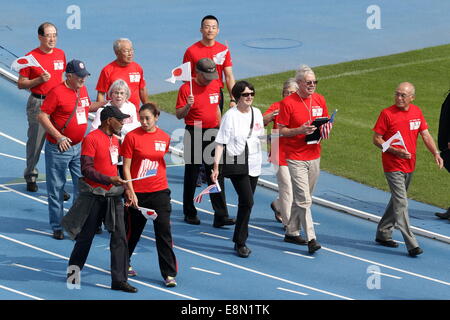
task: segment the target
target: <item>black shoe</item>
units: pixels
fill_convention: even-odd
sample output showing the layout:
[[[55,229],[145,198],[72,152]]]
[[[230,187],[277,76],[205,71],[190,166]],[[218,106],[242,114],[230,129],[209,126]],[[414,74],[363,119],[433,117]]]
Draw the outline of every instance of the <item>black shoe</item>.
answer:
[[[234,249],[239,257],[246,258],[250,256],[251,250],[245,245],[239,245],[235,244]]]
[[[64,194],[63,198],[64,196],[64,201],[68,201],[70,198],[71,197],[70,194],[65,191],[64,190]]]
[[[27,185],[26,190],[30,192],[37,192],[39,188],[38,187],[37,183],[35,182],[27,182]]]
[[[184,217],[184,221],[189,224],[198,225],[200,224],[200,220],[196,215],[194,216],[186,216]]]
[[[313,239],[308,242],[308,251],[310,254],[314,254],[313,253],[321,248],[321,245],[314,239]]]
[[[57,230],[53,231],[53,238],[59,240],[63,240],[64,238],[64,234],[62,230]]]
[[[234,225],[235,224],[235,220],[231,218],[220,218],[218,219],[214,219],[213,227],[218,228],[222,227],[223,226],[230,225]]]
[[[382,245],[387,247],[396,248],[398,247],[398,243],[392,240],[383,240],[376,238],[375,241]]]
[[[102,231],[102,226],[99,226],[96,230],[96,232],[95,232],[97,235],[102,234],[103,230]]]
[[[114,282],[116,281],[112,282],[111,289],[114,290],[120,290],[125,292],[134,293],[138,292],[138,289],[132,286],[127,282],[126,281],[122,282]]]
[[[438,213],[440,212],[435,213],[436,216],[442,219],[450,219],[450,210],[446,211],[448,212],[442,213]]]
[[[279,221],[277,222],[282,223],[281,213],[277,210],[276,209],[274,205],[274,202],[271,203],[271,208],[274,212],[275,217],[276,221]]]
[[[285,235],[284,240],[286,242],[293,243],[299,245],[306,245],[307,243],[307,241],[300,236],[295,236]]]
[[[408,254],[413,257],[414,257],[423,253],[423,250],[419,247],[418,247],[408,250]]]

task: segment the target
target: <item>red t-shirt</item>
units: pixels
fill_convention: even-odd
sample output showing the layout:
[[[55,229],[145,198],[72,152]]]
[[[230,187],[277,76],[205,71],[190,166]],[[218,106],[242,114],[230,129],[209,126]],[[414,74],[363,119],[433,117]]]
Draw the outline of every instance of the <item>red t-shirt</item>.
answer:
[[[43,95],[47,95],[49,91],[60,83],[61,83],[63,73],[66,67],[66,58],[64,53],[61,49],[55,48],[53,49],[52,53],[44,53],[41,49],[37,48],[26,54],[29,55],[33,55],[40,64],[51,76],[49,80],[30,89],[32,93]],[[45,72],[39,67],[27,67],[20,70],[19,74],[31,80],[36,78]]]
[[[135,105],[137,112],[139,112],[140,104],[140,97],[139,93],[140,89],[144,88],[146,84],[144,77],[144,72],[141,66],[135,62],[132,62],[126,66],[120,66],[115,60],[103,68],[100,74],[96,88],[97,91],[107,93],[110,87],[115,80],[120,79],[124,80],[128,84],[131,93],[129,101]]]
[[[407,173],[413,172],[415,168],[416,158],[416,147],[418,134],[422,131],[428,129],[427,123],[419,107],[415,105],[410,104],[409,109],[405,111],[399,108],[395,104],[382,110],[376,123],[373,129],[374,132],[383,136],[383,140],[387,140],[391,137],[398,131],[400,131],[408,152],[411,153],[411,159],[403,159],[396,156],[389,152],[382,153],[382,160],[384,172],[390,172],[399,171]],[[402,146],[396,145],[391,145],[394,147],[403,148]]]
[[[272,142],[271,147],[270,162],[278,165],[285,166],[287,165],[286,159],[285,150],[286,137],[272,137],[271,140]],[[275,102],[269,107],[263,115],[264,116],[273,112],[280,109],[280,102]],[[278,119],[279,115],[275,115],[273,121],[272,134],[279,134],[278,125]]]
[[[49,115],[54,126],[59,130],[63,127],[73,111],[74,108],[77,101],[77,95],[75,91],[67,87],[64,82],[62,82],[51,90],[48,94],[41,107],[41,111]],[[73,145],[77,144],[82,141],[87,128],[88,122],[87,123],[89,108],[91,102],[89,98],[87,90],[84,85],[79,91],[79,97],[77,106],[77,110],[62,134],[71,139]],[[52,143],[56,143],[56,141],[51,135],[47,134],[46,136],[48,141]]]
[[[191,63],[192,77],[196,77],[196,72],[195,68],[196,64],[200,59],[205,58],[209,58],[213,60],[216,64],[216,68],[219,76],[220,87],[223,88],[224,87],[223,78],[223,71],[225,67],[232,67],[232,61],[229,49],[225,54],[225,52],[228,48],[224,45],[216,41],[214,45],[209,47],[204,45],[200,40],[188,48],[185,53],[183,59],[183,63],[190,61]]]
[[[280,112],[278,116],[278,123],[284,125],[289,128],[296,128],[301,126],[309,120],[313,121],[315,119],[321,117],[328,117],[328,112],[325,99],[321,94],[314,93],[308,98],[302,99],[296,92],[283,99],[280,103]],[[286,159],[299,160],[307,161],[316,159],[320,157],[321,148],[320,143],[314,144],[307,144],[305,140],[305,135],[300,134],[292,137],[286,137],[285,149],[286,155]]]
[[[184,119],[186,124],[194,126],[194,122],[202,121],[201,128],[214,128],[219,127],[218,110],[220,95],[220,85],[218,80],[213,80],[206,86],[201,86],[197,84],[195,80],[192,81],[192,89],[195,100],[187,115]],[[187,99],[190,94],[190,83],[186,82],[179,89],[176,107],[177,109],[185,106],[187,102]]]
[[[112,164],[110,149],[115,149],[118,154],[120,149],[119,144],[119,140],[114,135],[110,137],[98,128],[88,134],[83,140],[82,144],[81,155],[94,158],[94,169],[102,174],[112,177],[118,175],[117,165]],[[84,177],[85,182],[94,188],[99,187],[107,190],[111,190],[112,184],[104,185]]]
[[[140,180],[133,181],[133,187],[135,192],[144,193],[154,192],[162,190],[168,189],[168,183],[166,173],[166,164],[163,156],[169,151],[170,136],[158,127],[155,132],[147,132],[140,127],[130,132],[126,135],[121,147],[122,155],[125,158],[132,159],[130,171],[131,171],[131,179],[137,178],[144,160],[150,160],[158,163],[157,171],[156,175]]]

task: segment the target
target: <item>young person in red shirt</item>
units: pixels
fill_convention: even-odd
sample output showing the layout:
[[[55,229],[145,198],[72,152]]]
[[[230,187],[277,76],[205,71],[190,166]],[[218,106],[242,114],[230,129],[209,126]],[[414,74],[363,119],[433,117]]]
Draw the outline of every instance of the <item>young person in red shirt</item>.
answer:
[[[144,78],[144,72],[142,67],[138,63],[134,62],[134,50],[131,40],[124,38],[120,38],[114,42],[113,47],[116,58],[115,60],[104,67],[101,72],[97,84],[96,89],[98,92],[97,97],[97,101],[102,101],[107,99],[106,94],[114,81],[120,79],[126,81],[129,87],[131,94],[128,100],[135,105],[137,114],[139,111],[140,103],[148,103],[148,91],[146,87],[146,82]]]
[[[217,80],[218,76],[215,64],[210,58],[203,58],[198,61],[196,65],[196,72],[197,76],[192,80],[192,96],[190,93],[190,83],[186,82],[179,89],[176,107],[176,115],[178,119],[184,119],[185,123],[184,148],[185,171],[184,175],[183,198],[183,205],[184,219],[187,223],[196,225],[200,224],[200,220],[197,216],[197,212],[193,200],[196,188],[200,167],[203,163],[205,167],[206,175],[208,185],[213,184],[209,173],[211,172],[214,160],[214,141],[217,134],[220,123],[220,111],[218,106],[219,102],[220,86]],[[235,223],[233,219],[229,218],[226,203],[224,188],[224,180],[221,174],[218,180],[222,190],[220,193],[211,193],[210,197],[214,212],[214,219],[213,226],[218,228],[227,225],[232,225]]]
[[[66,58],[63,50],[56,48],[57,38],[57,31],[56,26],[49,22],[45,22],[38,27],[38,38],[41,45],[25,55],[31,55],[37,60],[42,67],[28,67],[21,69],[19,73],[18,86],[19,89],[29,89],[31,93],[28,99],[26,108],[27,114],[28,125],[26,149],[26,167],[24,173],[24,177],[27,184],[27,191],[34,192],[38,192],[38,186],[36,183],[38,176],[38,169],[36,168],[45,139],[45,131],[37,120],[37,116],[40,112],[40,108],[46,96],[51,89],[61,83],[66,66]]]
[[[286,138],[280,136],[278,137],[274,137],[275,135],[279,135],[278,118],[281,100],[272,104],[263,115],[264,123],[265,127],[272,121],[273,125],[270,137],[270,148],[269,161],[275,166],[278,186],[278,198],[271,203],[271,207],[274,212],[276,221],[283,223],[286,229],[290,216],[292,201],[292,189],[291,180],[285,154],[285,142]],[[294,78],[290,78],[283,84],[282,97],[284,98],[294,93],[298,90],[298,85]],[[284,238],[289,242],[290,238]],[[306,244],[306,241],[302,241]]]
[[[145,176],[147,170],[155,170],[156,174],[140,180],[130,181],[127,184],[126,196],[129,213],[129,220],[127,233],[128,237],[129,257],[130,260],[147,221],[138,207],[155,210],[157,217],[153,222],[159,261],[160,271],[167,287],[176,287],[177,262],[174,254],[170,222],[171,206],[170,190],[168,184],[164,156],[168,152],[170,143],[170,136],[156,126],[160,113],[158,107],[150,102],[142,106],[139,113],[141,126],[128,133],[122,145],[124,179],[129,180]],[[130,267],[128,276],[133,276],[137,273]]]
[[[382,144],[399,131],[405,144],[392,144],[382,155],[383,168],[391,193],[391,199],[377,227],[376,242],[387,247],[398,247],[398,243],[392,240],[392,233],[395,226],[401,231],[409,256],[417,256],[423,252],[410,228],[408,212],[407,191],[415,168],[416,158],[416,147],[418,135],[421,135],[426,147],[433,155],[435,161],[439,168],[443,168],[443,161],[433,139],[429,133],[427,124],[420,108],[410,103],[415,99],[415,88],[411,83],[405,82],[399,84],[395,92],[395,104],[382,110],[374,127],[373,142],[378,148],[382,148]]]
[[[55,87],[49,92],[41,107],[41,111],[38,116],[39,121],[47,133],[46,137],[47,141],[45,147],[46,179],[48,198],[49,218],[55,239],[62,240],[64,236],[60,222],[64,214],[63,202],[64,198],[64,187],[66,183],[66,172],[68,168],[72,177],[74,202],[78,191],[78,180],[81,176],[80,160],[81,142],[87,129],[88,121],[88,113],[98,111],[96,110],[106,102],[97,102],[91,103],[85,84],[86,79],[89,74],[83,62],[78,60],[72,60],[67,64],[66,73],[66,80]]]
[[[293,201],[290,219],[286,229],[285,241],[297,244],[305,244],[300,235],[300,227],[304,229],[308,246],[308,252],[312,254],[321,248],[320,244],[316,241],[316,236],[313,223],[311,210],[312,202],[312,194],[320,173],[320,158],[321,148],[320,143],[307,144],[306,136],[313,133],[317,128],[312,123],[317,117],[328,117],[326,102],[323,96],[315,92],[317,83],[315,75],[312,69],[306,65],[302,65],[295,76],[299,87],[297,92],[283,99],[280,104],[280,112],[278,116],[278,124],[281,134],[286,137],[285,152],[293,189]]]
[[[219,32],[219,23],[217,18],[211,15],[207,15],[202,19],[200,31],[202,35],[202,39],[189,47],[186,51],[183,58],[183,63],[187,62],[191,62],[192,77],[196,77],[196,72],[195,67],[198,61],[203,58],[209,58],[215,62],[219,76],[220,90],[220,110],[222,114],[224,100],[222,88],[224,87],[223,76],[225,76],[225,81],[230,97],[230,107],[235,106],[236,102],[231,92],[235,82],[234,76],[232,70],[232,61],[229,49],[228,47],[215,40]]]
[[[117,165],[120,152],[119,140],[115,135],[119,134],[123,125],[123,120],[130,116],[123,113],[115,106],[106,106],[100,114],[101,126],[87,135],[82,142],[81,159],[81,169],[84,177],[79,181],[80,193],[76,201],[62,221],[63,226],[76,242],[69,259],[68,280],[72,285],[78,274],[83,268],[87,259],[94,236],[98,227],[103,221],[110,234],[111,266],[111,289],[134,293],[139,291],[127,282],[128,258],[128,249],[124,222],[122,197],[124,190],[123,186],[126,182],[118,175]]]

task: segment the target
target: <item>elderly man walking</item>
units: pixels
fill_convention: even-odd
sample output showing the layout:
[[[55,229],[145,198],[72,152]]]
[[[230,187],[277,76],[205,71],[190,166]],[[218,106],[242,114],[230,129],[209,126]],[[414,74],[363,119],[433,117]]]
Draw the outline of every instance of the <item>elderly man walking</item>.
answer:
[[[395,91],[394,96],[395,104],[382,110],[374,127],[373,143],[379,148],[383,148],[383,144],[396,134],[401,133],[399,141],[392,143],[386,151],[386,143],[382,158],[383,168],[391,193],[391,198],[382,218],[377,226],[376,241],[381,245],[394,248],[398,247],[398,243],[391,239],[394,227],[399,229],[404,239],[409,255],[413,257],[423,253],[409,225],[407,190],[410,184],[416,161],[416,147],[418,135],[421,135],[427,149],[431,152],[438,167],[443,168],[443,161],[429,132],[427,123],[419,107],[411,103],[415,97],[415,88],[411,83],[405,82],[399,84]]]

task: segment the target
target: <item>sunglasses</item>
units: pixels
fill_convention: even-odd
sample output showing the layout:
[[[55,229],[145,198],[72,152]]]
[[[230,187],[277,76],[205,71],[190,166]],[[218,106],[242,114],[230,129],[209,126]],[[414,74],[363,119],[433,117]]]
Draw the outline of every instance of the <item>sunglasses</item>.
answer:
[[[318,81],[316,80],[312,81],[302,81],[307,84],[306,85],[310,86],[311,85],[317,85],[318,83]]]
[[[241,96],[244,97],[249,97],[251,94],[252,97],[255,96],[255,92],[250,92],[252,93],[242,93]]]

